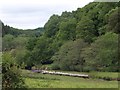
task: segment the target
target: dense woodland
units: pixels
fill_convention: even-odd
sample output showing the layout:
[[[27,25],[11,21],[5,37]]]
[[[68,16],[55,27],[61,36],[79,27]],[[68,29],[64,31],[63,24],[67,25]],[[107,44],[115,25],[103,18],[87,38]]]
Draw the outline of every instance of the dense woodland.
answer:
[[[52,15],[43,28],[39,28],[32,30],[23,30],[17,29],[6,25],[5,26],[3,21],[2,26],[2,37],[3,41],[2,45],[3,57],[3,82],[3,87],[24,87],[20,78],[18,78],[18,73],[20,69],[27,69],[31,70],[33,68],[31,67],[42,69],[55,70],[76,71],[80,72],[101,71],[117,72],[119,71],[118,52],[118,38],[119,30],[118,26],[120,26],[120,16],[119,12],[118,3],[108,2],[110,3],[106,3],[92,2],[94,3],[90,3],[82,8],[78,8],[77,10],[70,12],[64,11],[60,16],[58,15]],[[17,77],[16,81],[11,81],[12,75],[16,75]],[[10,75],[10,78],[6,79],[7,76]],[[13,82],[19,82],[20,80],[20,83],[16,84]],[[17,72],[12,72],[15,71]],[[11,83],[10,85],[8,84]]]

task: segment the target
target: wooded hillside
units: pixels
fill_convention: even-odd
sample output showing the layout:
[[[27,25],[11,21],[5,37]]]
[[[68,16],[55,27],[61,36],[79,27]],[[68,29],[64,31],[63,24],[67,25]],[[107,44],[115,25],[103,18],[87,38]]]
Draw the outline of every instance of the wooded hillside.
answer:
[[[57,70],[76,71],[80,72],[101,71],[118,72],[119,70],[119,61],[118,59],[119,53],[118,51],[120,47],[118,47],[119,42],[118,40],[120,21],[120,17],[118,3],[108,2],[101,3],[99,2],[92,2],[85,6],[74,11],[70,12],[64,11],[60,16],[55,14],[51,16],[49,20],[46,23],[43,28],[39,28],[32,30],[23,30],[14,28],[7,25],[2,24],[2,46],[3,56],[2,54],[3,60],[3,68],[2,72],[3,78],[3,86],[4,88],[17,87],[25,87],[20,75],[18,72],[20,72],[19,69],[27,69],[31,70],[32,68],[36,69],[46,69]],[[14,76],[14,80],[12,79]],[[17,82],[17,84],[14,83]]]
[[[118,59],[117,61],[118,55],[118,46],[117,48],[118,42],[118,36],[119,32],[118,28],[119,26],[119,22],[118,20],[120,17],[118,13],[119,9],[118,7],[118,3],[107,3],[92,2],[82,8],[78,8],[76,11],[68,12],[67,11],[63,12],[61,16],[53,14],[43,28],[39,28],[32,30],[21,30],[13,28],[9,26],[4,26],[4,23],[3,26],[3,50],[7,51],[18,48],[19,47],[24,47],[24,56],[22,55],[23,58],[18,61],[22,63],[24,61],[25,65],[30,66],[36,66],[50,64],[52,69],[70,70],[81,71],[89,71],[93,70],[106,71],[118,71]],[[22,50],[20,54],[23,54]]]

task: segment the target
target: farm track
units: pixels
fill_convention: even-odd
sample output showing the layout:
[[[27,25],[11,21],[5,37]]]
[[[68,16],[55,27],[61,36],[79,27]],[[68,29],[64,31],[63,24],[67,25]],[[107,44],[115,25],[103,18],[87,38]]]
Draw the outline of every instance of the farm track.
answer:
[[[40,73],[45,74],[58,75],[66,76],[77,77],[85,78],[89,78],[89,75],[83,74],[78,74],[66,73],[53,71],[41,70],[32,70],[32,72]]]
[[[32,72],[46,74],[54,75],[67,76],[75,77],[86,78],[97,78],[92,76],[85,74],[76,74],[74,73],[75,74],[71,73],[60,72],[54,71],[40,70],[32,70]],[[104,78],[100,77],[97,79],[100,79],[110,81],[120,81],[120,79],[119,78],[115,78],[103,77]]]

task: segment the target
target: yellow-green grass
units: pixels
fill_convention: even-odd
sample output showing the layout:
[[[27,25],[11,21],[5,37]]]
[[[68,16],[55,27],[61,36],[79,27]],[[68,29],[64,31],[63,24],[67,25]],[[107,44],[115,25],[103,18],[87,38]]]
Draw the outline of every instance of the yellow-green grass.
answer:
[[[23,71],[23,78],[25,79],[25,83],[28,87],[29,88],[118,88],[118,82],[116,81],[108,81],[97,79],[85,79],[76,77],[62,76],[56,75],[42,74],[38,73],[34,73],[27,71]]]
[[[89,75],[93,77],[100,77],[102,78],[107,77],[115,79],[113,78],[119,78],[119,73],[115,72],[90,72]]]

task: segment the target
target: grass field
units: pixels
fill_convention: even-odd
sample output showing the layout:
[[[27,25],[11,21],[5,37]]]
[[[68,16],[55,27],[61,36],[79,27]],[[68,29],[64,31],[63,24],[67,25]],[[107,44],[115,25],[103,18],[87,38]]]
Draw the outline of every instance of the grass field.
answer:
[[[23,75],[24,80],[25,78],[25,83],[28,87],[29,88],[118,88],[118,81],[106,81],[101,79],[93,78],[95,79],[89,78],[91,79],[86,79],[75,77],[64,76],[54,75],[43,74],[30,72],[31,71],[22,71]],[[100,73],[102,74],[98,74],[100,75],[104,75],[104,73]],[[107,74],[105,75],[111,75],[109,74],[111,73]],[[95,73],[96,72],[92,73],[95,74]],[[112,74],[114,75],[113,72]],[[114,77],[116,77],[115,75]]]

